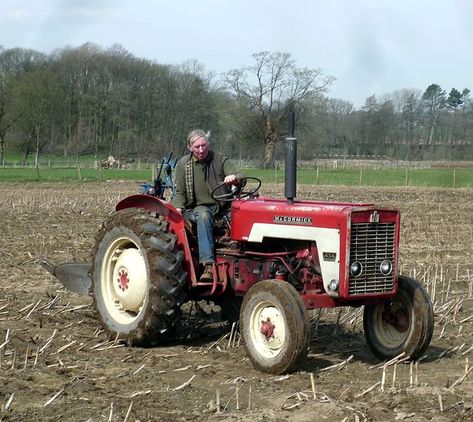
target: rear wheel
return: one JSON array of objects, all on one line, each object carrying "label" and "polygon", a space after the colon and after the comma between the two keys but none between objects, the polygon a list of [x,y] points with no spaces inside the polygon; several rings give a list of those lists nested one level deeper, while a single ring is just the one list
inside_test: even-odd
[{"label": "rear wheel", "polygon": [[364,313],[364,329],[365,337],[369,346],[375,355],[382,359],[391,359],[403,352],[413,360],[422,356],[429,345],[432,337],[434,326],[434,315],[431,300],[424,288],[416,280],[399,275],[399,287],[397,296],[391,300],[382,304],[365,306]]},{"label": "rear wheel", "polygon": [[255,368],[264,372],[275,374],[281,374],[295,370],[307,354],[310,331],[310,324],[304,304],[296,290],[288,282],[269,280],[256,283],[246,294],[243,301],[240,314],[240,332],[247,355]]},{"label": "rear wheel", "polygon": [[153,217],[146,210],[128,209],[115,213],[103,226],[97,235],[95,246],[92,253],[93,263],[91,271],[95,306],[101,321],[110,338],[122,338],[129,344],[151,345],[166,337],[181,315],[180,306],[186,298],[186,273],[182,270],[183,253],[178,250],[175,235],[168,232],[168,224],[166,220]]}]

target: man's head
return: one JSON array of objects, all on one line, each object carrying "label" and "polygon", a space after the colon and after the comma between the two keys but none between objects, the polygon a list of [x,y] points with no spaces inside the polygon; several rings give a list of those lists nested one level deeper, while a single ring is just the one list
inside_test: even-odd
[{"label": "man's head", "polygon": [[189,149],[197,160],[202,161],[206,159],[208,155],[209,149],[209,133],[205,133],[204,131],[199,129],[195,129],[190,132],[187,137],[187,145]]}]

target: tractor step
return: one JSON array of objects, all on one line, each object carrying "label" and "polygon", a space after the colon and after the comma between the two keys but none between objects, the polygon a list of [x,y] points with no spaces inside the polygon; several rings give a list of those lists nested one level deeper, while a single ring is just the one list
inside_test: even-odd
[{"label": "tractor step", "polygon": [[200,296],[209,296],[217,294],[218,295],[222,294],[226,290],[228,283],[228,279],[227,270],[228,264],[225,262],[220,262],[215,265],[212,268],[213,281],[198,281],[192,285],[193,288],[203,288],[204,291],[200,291]]}]

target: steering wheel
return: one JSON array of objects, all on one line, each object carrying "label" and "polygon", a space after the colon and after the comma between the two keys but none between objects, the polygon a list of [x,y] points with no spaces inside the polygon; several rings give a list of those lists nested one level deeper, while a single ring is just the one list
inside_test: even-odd
[{"label": "steering wheel", "polygon": [[[217,195],[218,190],[225,186],[229,186],[225,182],[221,183],[215,187],[211,193],[211,197],[216,201],[223,202],[230,202],[236,199],[242,199],[250,196],[256,193],[259,189],[261,185],[261,180],[255,177],[244,177],[237,180],[237,183],[232,185],[230,192],[229,192],[223,194]],[[247,190],[244,190],[248,181],[254,182],[257,185]]]}]

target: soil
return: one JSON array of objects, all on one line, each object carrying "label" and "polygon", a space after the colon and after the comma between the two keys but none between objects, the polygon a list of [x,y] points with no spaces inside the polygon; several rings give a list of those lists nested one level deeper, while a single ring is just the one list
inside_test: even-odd
[{"label": "soil", "polygon": [[[230,326],[219,318],[218,307],[209,303],[186,303],[184,318],[171,342],[152,348],[131,348],[107,339],[96,317],[91,298],[67,291],[37,263],[43,256],[55,262],[89,261],[95,234],[118,200],[137,191],[137,185],[129,182],[111,182],[99,184],[2,184],[0,188],[0,379],[0,420],[146,421],[150,420],[201,421],[354,421],[358,420],[467,421],[473,420],[473,189],[451,189],[385,188],[306,186],[299,189],[298,197],[326,200],[363,201],[400,209],[402,214],[401,237],[401,272],[422,281],[434,301],[436,326],[431,344],[422,360],[417,364],[401,363],[385,367],[370,353],[363,334],[362,309],[343,308],[311,311],[312,335],[308,357],[298,372],[283,376],[274,376],[255,371],[238,341],[229,341]],[[263,195],[281,195],[282,185],[264,186]]]}]

